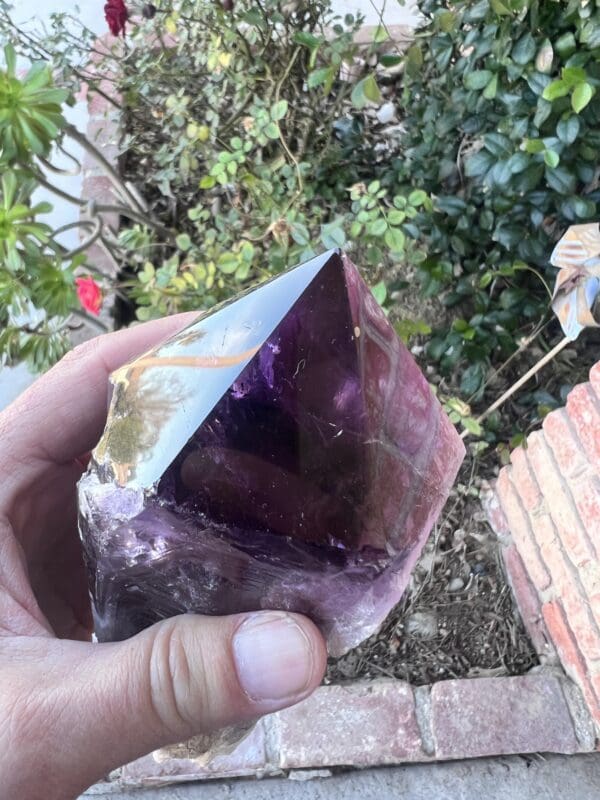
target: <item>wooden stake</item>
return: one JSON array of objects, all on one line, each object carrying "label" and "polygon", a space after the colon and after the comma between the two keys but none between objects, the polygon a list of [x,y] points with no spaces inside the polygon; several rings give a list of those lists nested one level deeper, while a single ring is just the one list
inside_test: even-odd
[{"label": "wooden stake", "polygon": [[[544,366],[561,352],[573,340],[565,337],[551,350],[545,355],[529,370],[508,389],[475,420],[480,423],[498,408],[520,388],[527,382]],[[461,439],[469,435],[469,431],[465,430],[461,435]]]}]

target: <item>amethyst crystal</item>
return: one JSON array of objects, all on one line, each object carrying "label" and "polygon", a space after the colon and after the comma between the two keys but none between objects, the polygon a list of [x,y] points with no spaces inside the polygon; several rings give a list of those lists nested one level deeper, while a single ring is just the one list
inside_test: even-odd
[{"label": "amethyst crystal", "polygon": [[116,372],[107,426],[80,487],[80,525],[90,575],[97,634],[100,640],[121,640],[163,618],[187,611],[216,615],[261,609],[288,609],[308,614],[325,632],[331,654],[340,654],[374,632],[405,589],[411,570],[448,493],[463,456],[463,445],[422,375],[349,259],[332,251],[290,271],[203,316],[171,340]]}]

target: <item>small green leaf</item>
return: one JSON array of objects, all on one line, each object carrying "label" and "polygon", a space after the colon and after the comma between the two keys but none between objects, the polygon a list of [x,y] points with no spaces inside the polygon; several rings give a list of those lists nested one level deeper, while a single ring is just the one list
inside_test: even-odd
[{"label": "small green leaf", "polygon": [[402,56],[398,55],[388,54],[382,54],[379,58],[379,63],[384,67],[388,68],[396,66],[404,60]]},{"label": "small green leaf", "polygon": [[234,253],[224,253],[218,258],[217,265],[219,270],[223,273],[228,275],[235,273],[241,263]]},{"label": "small green leaf", "polygon": [[293,39],[295,43],[303,45],[311,49],[314,49],[324,42],[324,39],[320,38],[309,32],[305,31],[299,31],[294,34]]},{"label": "small green leaf", "polygon": [[399,225],[403,223],[406,219],[406,213],[397,209],[390,209],[387,214],[388,222],[392,225]]},{"label": "small green leaf", "polygon": [[387,222],[382,218],[378,218],[373,221],[369,226],[369,235],[377,237],[382,236],[386,231],[388,227]]},{"label": "small green leaf", "polygon": [[544,142],[540,139],[525,139],[523,142],[522,147],[527,153],[534,154],[540,153],[544,151],[545,147]]},{"label": "small green leaf", "polygon": [[385,26],[381,24],[379,24],[376,29],[373,36],[373,42],[378,44],[386,41],[389,39],[389,35]]},{"label": "small green leaf", "polygon": [[486,87],[483,92],[483,97],[486,99],[491,100],[496,97],[498,81],[498,75],[494,73],[494,75]]},{"label": "small green leaf", "polygon": [[4,52],[8,75],[14,77],[16,73],[16,53],[13,46],[11,44],[7,44],[4,48]]},{"label": "small green leaf", "polygon": [[392,253],[403,253],[405,245],[405,234],[398,228],[391,227],[386,231],[384,239],[385,243],[390,249]]},{"label": "small green leaf", "polygon": [[569,145],[576,141],[580,131],[581,125],[578,115],[568,115],[560,120],[557,125],[556,132],[557,136],[562,143]]},{"label": "small green leaf", "polygon": [[551,102],[568,94],[570,89],[569,85],[564,80],[555,80],[544,89],[542,96],[544,100]]},{"label": "small green leaf", "polygon": [[508,16],[512,14],[512,12],[508,6],[500,0],[490,0],[490,5],[495,14],[499,16]]},{"label": "small green leaf", "polygon": [[449,33],[453,31],[456,26],[456,14],[449,10],[441,10],[435,14],[435,20],[440,30],[445,33]]},{"label": "small green leaf", "polygon": [[288,110],[288,102],[285,100],[281,100],[272,105],[270,112],[272,121],[278,121],[284,118]]},{"label": "small green leaf", "polygon": [[472,90],[482,90],[487,86],[493,77],[493,73],[489,70],[474,70],[474,71],[467,73],[464,78],[464,84],[467,89]]},{"label": "small green leaf", "polygon": [[4,209],[7,210],[13,205],[17,188],[17,179],[14,172],[10,171],[7,171],[2,174],[1,185],[2,185],[3,205]]},{"label": "small green leaf", "polygon": [[570,66],[562,69],[561,74],[562,80],[571,88],[586,81],[587,75],[585,71],[582,67]]},{"label": "small green leaf", "polygon": [[513,47],[511,53],[511,57],[516,64],[523,66],[529,63],[534,57],[536,53],[536,44],[534,39],[530,33],[528,32],[517,41]]},{"label": "small green leaf", "polygon": [[381,281],[371,287],[372,293],[379,305],[383,305],[387,297],[387,288],[384,281]]},{"label": "small green leaf", "polygon": [[479,281],[479,287],[483,289],[487,287],[491,283],[493,279],[493,272],[488,269],[481,277]]},{"label": "small green leaf", "polygon": [[578,114],[589,104],[595,92],[595,88],[588,83],[584,82],[577,85],[574,90],[571,99],[571,104],[574,111]]},{"label": "small green leaf", "polygon": [[577,45],[575,38],[572,32],[568,32],[559,37],[554,44],[556,52],[564,59],[566,59],[576,51]]},{"label": "small green leaf", "polygon": [[307,84],[309,89],[313,89],[321,85],[326,85],[332,83],[334,76],[334,71],[333,67],[326,67],[315,70],[308,75]]},{"label": "small green leaf", "polygon": [[346,236],[344,231],[339,222],[337,223],[330,223],[321,227],[321,241],[327,249],[342,248],[346,242]]},{"label": "small green leaf", "polygon": [[554,151],[550,149],[546,149],[544,153],[544,161],[547,166],[551,168],[555,168],[559,165],[560,159],[559,154]]},{"label": "small green leaf", "polygon": [[298,223],[292,223],[290,227],[290,232],[293,239],[296,243],[302,246],[308,246],[310,242],[310,234],[308,229],[305,225]]},{"label": "small green leaf", "polygon": [[427,200],[427,194],[425,191],[416,189],[411,192],[408,197],[408,203],[413,206],[418,207],[422,206]]},{"label": "small green leaf", "polygon": [[202,189],[211,189],[216,185],[216,181],[214,177],[207,175],[208,176],[203,176],[199,183],[199,187]]},{"label": "small green leaf", "polygon": [[264,127],[264,132],[267,137],[271,139],[278,139],[280,135],[280,130],[278,125],[274,122],[270,122]]},{"label": "small green leaf", "polygon": [[406,52],[406,71],[409,76],[413,76],[417,74],[423,63],[423,52],[420,43],[416,43],[410,46]]},{"label": "small green leaf", "polygon": [[379,103],[381,100],[381,94],[374,76],[370,75],[357,83],[354,87],[351,96],[352,103],[356,108],[361,109],[365,107],[369,101],[373,103]]},{"label": "small green leaf", "polygon": [[189,234],[183,233],[176,236],[176,242],[177,246],[180,250],[185,251],[189,250],[192,244]]},{"label": "small green leaf", "polygon": [[481,425],[475,418],[471,417],[464,417],[461,421],[463,428],[473,435],[477,436],[481,436],[483,433],[483,429]]}]

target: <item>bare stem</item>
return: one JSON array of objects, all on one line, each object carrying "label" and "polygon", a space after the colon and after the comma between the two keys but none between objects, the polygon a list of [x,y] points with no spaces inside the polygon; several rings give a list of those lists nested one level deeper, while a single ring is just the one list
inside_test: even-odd
[{"label": "bare stem", "polygon": [[[546,354],[529,370],[511,386],[475,420],[480,423],[496,410],[520,388],[527,382],[544,366],[559,354],[567,345],[571,343],[571,339],[564,337],[559,343]],[[461,439],[469,435],[469,431],[465,430],[461,435]]]},{"label": "bare stem", "polygon": [[139,201],[122,180],[118,173],[106,158],[92,142],[73,125],[68,125],[65,130],[70,137],[79,144],[102,166],[113,186],[115,188],[122,200],[131,204],[135,209],[141,213],[145,212]]}]

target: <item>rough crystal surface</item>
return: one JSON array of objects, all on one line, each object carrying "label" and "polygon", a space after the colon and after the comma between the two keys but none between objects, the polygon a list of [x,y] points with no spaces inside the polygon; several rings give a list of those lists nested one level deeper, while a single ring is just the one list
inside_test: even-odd
[{"label": "rough crystal surface", "polygon": [[89,569],[97,635],[100,640],[121,640],[161,619],[183,612],[222,614],[262,609],[286,609],[309,614],[327,635],[330,653],[339,655],[374,632],[401,595],[426,538],[446,498],[463,456],[463,445],[414,361],[395,333],[351,261],[334,250],[292,270],[200,318],[183,332],[115,373],[107,426],[79,488],[81,533]]}]

